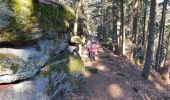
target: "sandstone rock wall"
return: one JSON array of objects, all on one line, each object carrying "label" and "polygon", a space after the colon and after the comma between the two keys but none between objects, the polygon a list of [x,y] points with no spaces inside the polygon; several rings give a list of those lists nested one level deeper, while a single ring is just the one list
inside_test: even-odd
[{"label": "sandstone rock wall", "polygon": [[[60,100],[63,93],[68,94],[73,90],[72,84],[75,79],[73,75],[79,75],[84,70],[84,66],[79,56],[73,56],[68,53],[60,55],[63,52],[67,52],[68,42],[68,37],[60,33],[64,31],[68,33],[71,31],[69,25],[74,19],[74,12],[68,7],[66,5],[55,3],[56,1],[50,2],[52,3],[47,3],[42,0],[39,0],[42,2],[38,2],[38,0],[0,0],[0,99],[5,100]],[[66,21],[67,25],[64,25]]]}]

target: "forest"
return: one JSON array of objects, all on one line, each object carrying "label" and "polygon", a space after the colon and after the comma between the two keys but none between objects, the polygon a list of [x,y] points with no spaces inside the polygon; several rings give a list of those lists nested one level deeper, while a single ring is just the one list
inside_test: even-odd
[{"label": "forest", "polygon": [[170,0],[0,0],[0,96],[0,100],[170,100]]}]

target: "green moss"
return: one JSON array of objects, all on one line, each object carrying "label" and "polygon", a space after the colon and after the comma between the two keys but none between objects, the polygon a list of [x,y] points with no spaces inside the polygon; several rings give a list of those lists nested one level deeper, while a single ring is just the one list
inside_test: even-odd
[{"label": "green moss", "polygon": [[80,57],[75,55],[71,55],[69,58],[69,64],[68,65],[69,69],[69,73],[73,74],[76,73],[81,73],[85,71],[84,63],[83,62]]},{"label": "green moss", "polygon": [[[46,32],[51,31],[61,32],[64,31],[70,31],[71,27],[69,24],[70,23],[73,21],[74,21],[75,17],[74,11],[70,8],[64,5],[55,6],[42,4],[38,2],[35,0],[5,0],[9,7],[13,12],[13,13],[9,21],[9,23],[0,33],[1,35],[0,42],[13,42],[17,40],[19,41],[22,40],[26,41],[29,40],[33,33],[34,34],[38,34],[34,30],[35,27],[41,28],[40,29],[43,35],[41,36],[44,36]],[[24,35],[19,35],[22,34]]]},{"label": "green moss", "polygon": [[9,59],[16,59],[18,57],[12,54],[1,54],[0,52],[0,60]]},{"label": "green moss", "polygon": [[12,11],[14,11],[16,19],[19,21],[23,22],[23,20],[27,20],[26,21],[30,19],[27,19],[31,16],[33,9],[33,0],[5,0],[6,2],[9,6]]},{"label": "green moss", "polygon": [[29,39],[31,38],[28,36],[24,36],[23,34],[19,35],[14,34],[10,32],[6,32],[2,34],[0,38],[0,42],[4,42],[5,40],[5,42],[16,41]]},{"label": "green moss", "polygon": [[10,67],[10,69],[14,72],[12,73],[16,73],[18,70],[19,65],[18,64],[14,64],[14,62]]},{"label": "green moss", "polygon": [[10,17],[9,24],[3,29],[4,30],[0,32],[1,36],[0,38],[0,42],[6,42],[25,41],[32,39],[31,36],[32,38],[32,33],[36,34],[38,33],[36,32],[32,32],[34,26],[37,22],[36,16],[32,16],[33,12],[33,4],[32,0],[5,0],[9,7],[13,12],[12,16]]},{"label": "green moss", "polygon": [[[0,60],[6,60],[4,59],[9,60],[13,60],[17,59],[17,56],[16,56],[12,54],[1,54],[0,52]],[[12,63],[10,67],[10,69],[14,72],[12,73],[16,73],[18,70],[19,65],[16,63]],[[5,67],[3,68],[1,65],[1,69],[0,67],[1,71],[4,69],[5,70]]]},{"label": "green moss", "polygon": [[85,69],[83,62],[79,56],[74,55],[70,55],[68,59],[68,63],[61,63],[59,64],[55,67],[55,71],[59,72],[63,72],[67,73],[69,77],[69,81],[71,82],[72,86],[72,88],[76,90],[77,89],[81,88],[81,89],[85,87],[85,78],[80,75],[83,73],[84,73]]},{"label": "green moss", "polygon": [[[6,32],[6,31],[3,33],[1,33],[0,38],[0,42],[13,42],[11,41],[15,42],[19,42],[26,41],[34,40],[43,36],[44,35],[42,35],[39,33],[37,33],[33,35],[34,34],[28,34],[30,35],[26,34],[15,34],[11,32]],[[39,37],[34,37],[34,35],[37,35]]]},{"label": "green moss", "polygon": [[59,31],[63,31],[64,29],[64,31],[68,30],[69,26],[65,24],[65,22],[69,22],[69,23],[74,20],[75,16],[74,12],[68,7],[63,5],[58,5],[58,7],[57,8],[51,5],[47,5],[38,3],[34,3],[34,15],[38,17],[38,22],[40,23],[40,27],[45,31],[52,30]]},{"label": "green moss", "polygon": [[4,72],[5,71],[6,71],[5,67],[1,65],[0,66],[0,73]]},{"label": "green moss", "polygon": [[15,40],[17,36],[16,35],[9,32],[3,32],[5,33],[1,34],[0,38],[0,42],[7,41]]},{"label": "green moss", "polygon": [[13,27],[13,28],[17,29],[18,28],[27,28],[27,24],[31,22],[32,22],[31,17],[33,9],[33,4],[32,0],[6,0],[7,3],[10,8],[14,13],[12,17],[11,18],[10,23],[8,27],[9,29],[12,25]]},{"label": "green moss", "polygon": [[70,55],[68,59],[68,63],[62,63],[57,65],[56,67],[56,71],[60,71],[59,72],[63,71],[69,74],[69,75],[73,75],[77,73],[83,73],[85,70],[84,64],[80,57],[75,55]]},{"label": "green moss", "polygon": [[82,43],[82,38],[79,36],[72,36],[71,38],[71,42],[77,43],[81,44],[79,43]]}]

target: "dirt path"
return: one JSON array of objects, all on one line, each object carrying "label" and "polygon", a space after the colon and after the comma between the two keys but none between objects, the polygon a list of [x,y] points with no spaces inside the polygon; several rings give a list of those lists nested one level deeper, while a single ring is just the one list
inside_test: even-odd
[{"label": "dirt path", "polygon": [[70,99],[73,100],[165,100],[169,100],[170,95],[169,86],[164,86],[163,84],[156,75],[151,76],[151,80],[149,81],[141,77],[141,69],[135,65],[134,65],[128,61],[122,58],[118,57],[109,51],[107,50],[103,50],[101,47],[100,50],[98,54],[97,53],[96,61],[90,62],[92,61],[87,60],[87,57],[84,57],[84,61],[85,65],[88,69],[97,69],[97,73],[95,73],[88,71],[85,74],[87,81],[88,95],[87,93],[81,94],[76,94]]}]

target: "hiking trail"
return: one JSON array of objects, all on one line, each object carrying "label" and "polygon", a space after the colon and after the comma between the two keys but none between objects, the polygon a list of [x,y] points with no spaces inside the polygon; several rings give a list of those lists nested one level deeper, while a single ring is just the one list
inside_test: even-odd
[{"label": "hiking trail", "polygon": [[141,75],[142,71],[142,68],[141,68],[127,60],[118,56],[106,49],[103,49],[99,43],[98,42],[99,47],[100,47],[97,55],[96,56],[96,61],[89,61],[87,56],[83,54],[83,60],[86,67],[86,69],[95,69],[98,71],[89,72],[91,71],[86,71],[84,75],[86,77],[87,81],[87,88],[88,92],[84,93],[79,92],[70,97],[69,100],[165,100],[169,100],[170,98],[170,86],[164,85],[162,81],[160,79],[159,75],[154,74],[153,75],[151,71],[150,80],[148,80],[144,79]]}]

